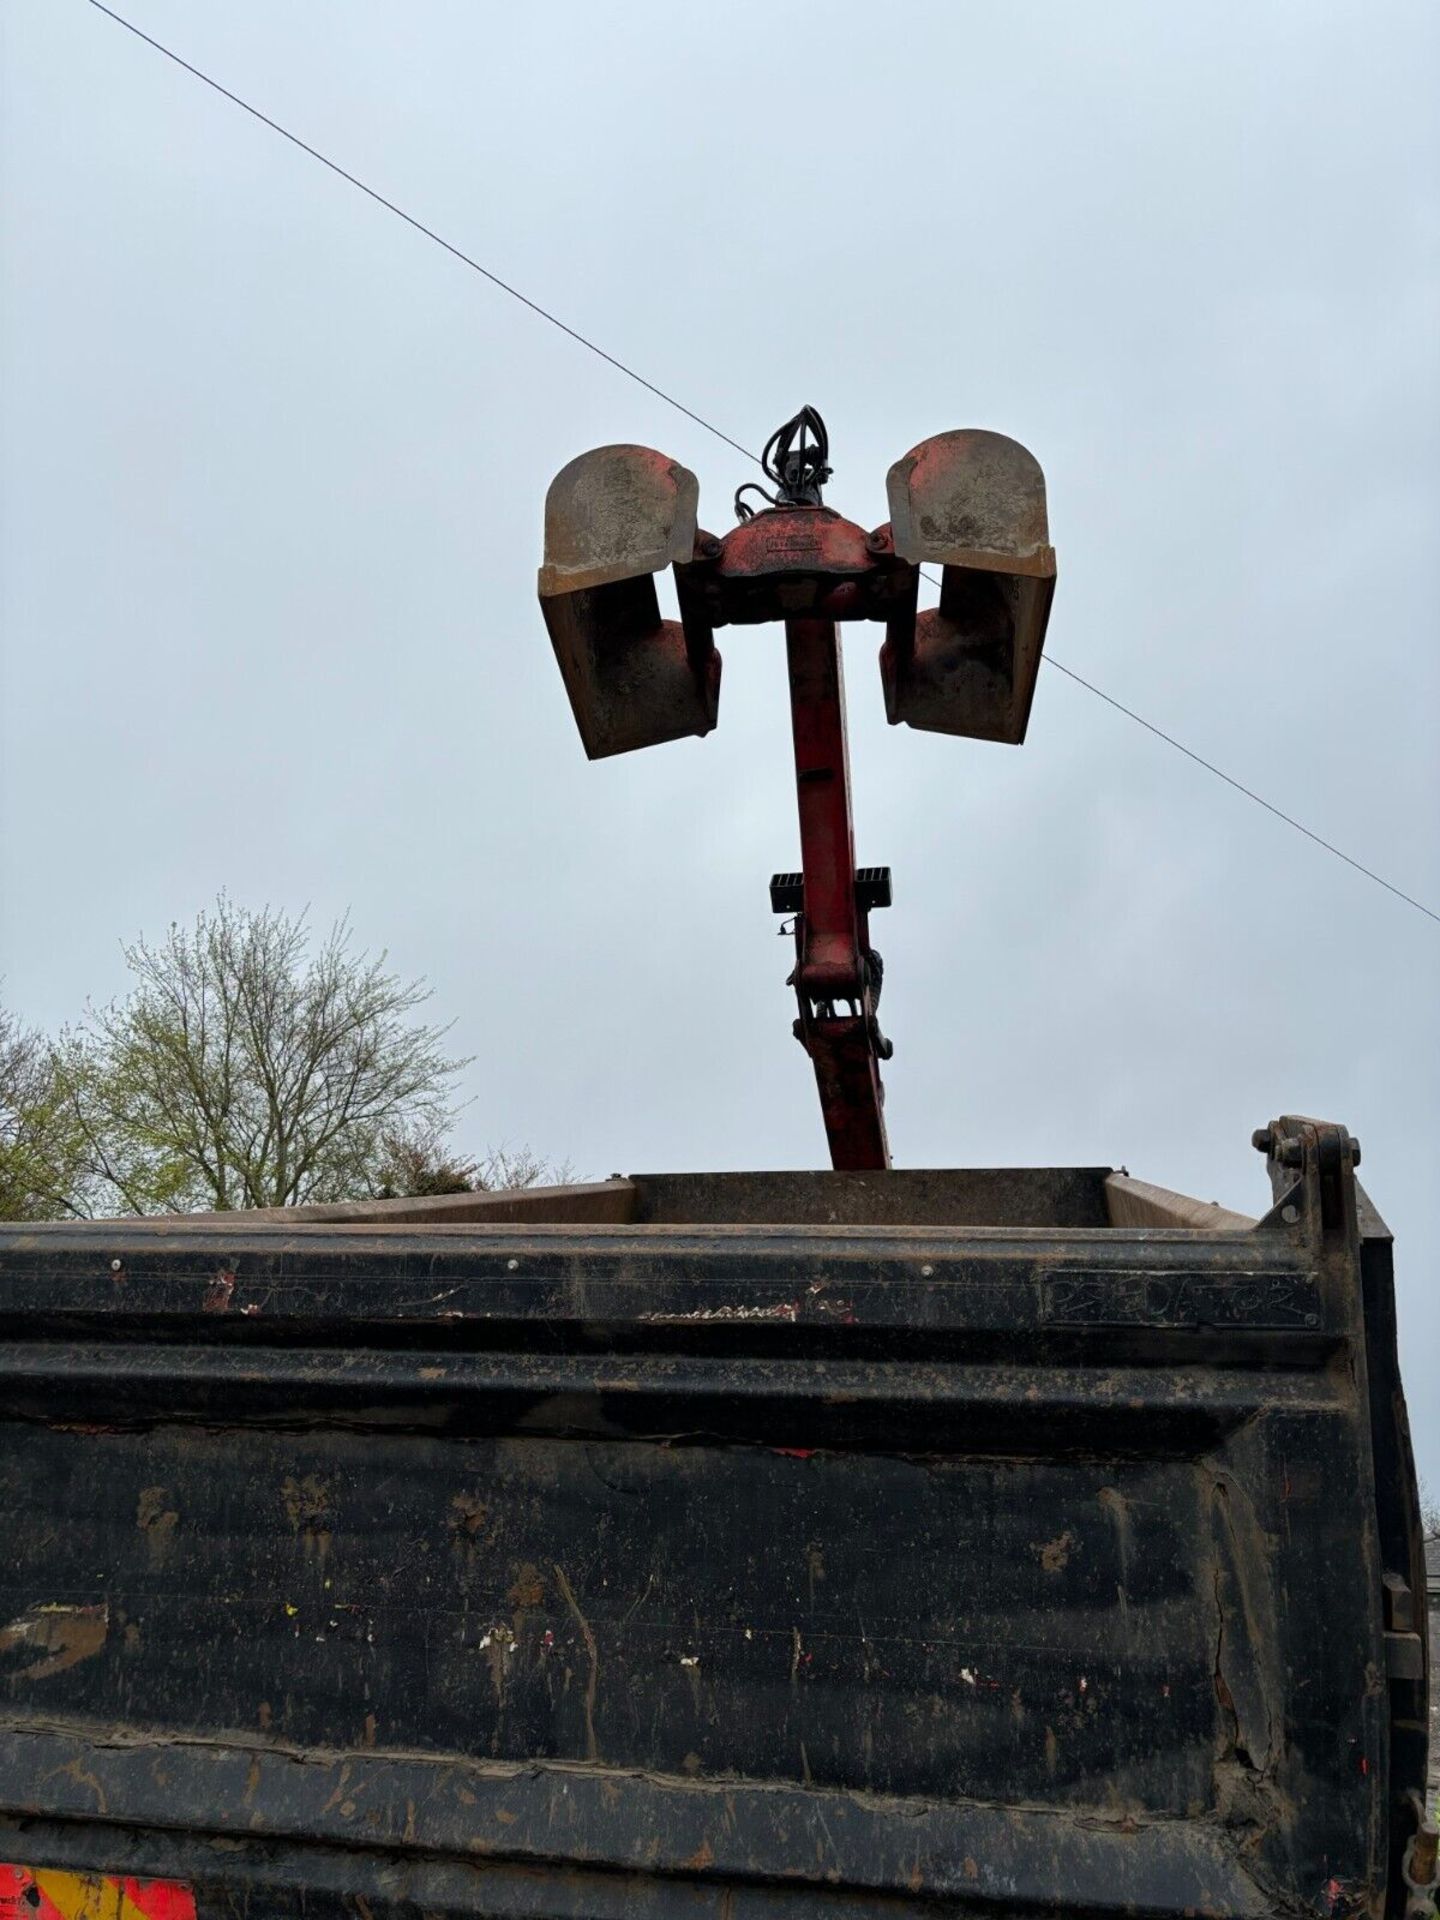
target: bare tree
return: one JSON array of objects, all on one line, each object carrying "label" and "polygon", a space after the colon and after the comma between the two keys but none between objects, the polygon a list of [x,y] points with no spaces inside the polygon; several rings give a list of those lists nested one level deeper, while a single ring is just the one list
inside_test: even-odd
[{"label": "bare tree", "polygon": [[88,1015],[56,1053],[69,1118],[82,1138],[95,1206],[141,1212],[269,1207],[345,1198],[370,1191],[388,1137],[417,1129],[439,1135],[451,1115],[450,1084],[465,1062],[445,1055],[444,1030],[410,1018],[429,996],[427,987],[387,972],[384,957],[354,952],[347,923],[339,922],[313,952],[306,922],[274,911],[248,912],[224,896],[188,930],[173,925],[159,947],[140,940],[124,951],[135,984],[127,998]]},{"label": "bare tree", "polygon": [[488,1148],[479,1163],[478,1187],[489,1190],[521,1190],[533,1187],[570,1184],[577,1178],[572,1163],[567,1160],[555,1161],[538,1154],[527,1146],[507,1145]]},{"label": "bare tree", "polygon": [[566,1184],[575,1178],[570,1162],[554,1162],[525,1147],[489,1147],[479,1159],[467,1158],[452,1146],[443,1127],[422,1125],[393,1129],[384,1137],[365,1197],[386,1198],[411,1197],[483,1190],[514,1190],[540,1185]]},{"label": "bare tree", "polygon": [[49,1044],[42,1034],[24,1026],[11,1012],[0,1006],[0,1219],[13,1220],[58,1217],[85,1213],[83,1145],[68,1111]]},{"label": "bare tree", "polygon": [[479,1163],[465,1157],[450,1144],[446,1128],[441,1124],[421,1122],[387,1128],[379,1143],[364,1193],[353,1197],[387,1199],[418,1197],[474,1191],[481,1184]]}]

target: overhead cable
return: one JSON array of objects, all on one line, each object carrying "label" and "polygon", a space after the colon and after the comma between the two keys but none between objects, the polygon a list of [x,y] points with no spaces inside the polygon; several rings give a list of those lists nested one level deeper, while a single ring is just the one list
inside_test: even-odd
[{"label": "overhead cable", "polygon": [[[745,457],[761,465],[760,458],[753,451],[470,255],[343,166],[100,0],[87,0],[93,8],[311,158],[620,373]],[[1440,923],[1440,914],[1369,868],[1065,664],[1049,652],[1041,657],[1064,675],[1339,860],[1432,920]]]}]

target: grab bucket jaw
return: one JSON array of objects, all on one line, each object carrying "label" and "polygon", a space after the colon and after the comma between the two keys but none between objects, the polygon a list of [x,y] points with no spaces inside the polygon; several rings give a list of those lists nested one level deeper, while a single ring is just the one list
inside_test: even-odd
[{"label": "grab bucket jaw", "polygon": [[593,450],[570,462],[554,479],[546,496],[544,554],[538,585],[541,606],[586,753],[593,759],[710,732],[716,721],[721,663],[710,630],[693,619],[684,623],[662,619],[653,575],[676,562],[690,562],[695,544],[698,484],[693,474],[661,453],[636,445],[616,445]]},{"label": "grab bucket jaw", "polygon": [[890,622],[881,662],[888,719],[920,729],[1018,744],[1025,734],[1056,577],[1055,554],[1048,542],[1045,484],[1041,467],[1024,447],[1004,436],[978,429],[945,433],[925,440],[891,468],[887,482],[895,554],[914,565],[937,564],[943,569],[939,607]]}]

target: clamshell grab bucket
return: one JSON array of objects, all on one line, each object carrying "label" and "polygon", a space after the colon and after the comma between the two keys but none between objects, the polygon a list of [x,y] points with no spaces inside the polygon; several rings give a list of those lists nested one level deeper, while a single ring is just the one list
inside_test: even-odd
[{"label": "clamshell grab bucket", "polygon": [[662,619],[653,575],[675,562],[689,562],[695,545],[698,484],[694,475],[665,455],[637,445],[617,445],[592,450],[569,463],[553,480],[546,497],[544,555],[538,584],[541,606],[585,750],[594,759],[711,731],[717,715],[720,663],[709,628]]},{"label": "clamshell grab bucket", "polygon": [[1044,476],[1038,463],[1024,447],[1004,436],[979,429],[944,433],[924,441],[891,468],[887,483],[895,552],[904,561],[943,568],[939,607],[891,621],[880,659],[888,718],[920,729],[1019,744],[1025,733],[1056,576],[1055,553],[1049,544]]}]

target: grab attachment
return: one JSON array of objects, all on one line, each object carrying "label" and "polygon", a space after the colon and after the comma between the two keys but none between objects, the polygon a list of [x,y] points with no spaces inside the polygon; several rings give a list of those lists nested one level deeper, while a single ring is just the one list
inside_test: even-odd
[{"label": "grab attachment", "polygon": [[[893,1051],[876,1018],[883,964],[870,941],[869,914],[890,902],[889,869],[856,869],[839,622],[865,620],[885,624],[881,669],[888,717],[922,729],[1018,743],[1024,737],[1055,578],[1042,472],[1027,450],[1001,435],[975,430],[942,434],[915,448],[889,472],[892,523],[868,532],[823,503],[831,471],[825,422],[808,406],[770,437],[760,462],[771,488],[747,482],[735,497],[737,525],[722,539],[698,528],[695,476],[659,452],[629,445],[598,448],[565,466],[547,493],[540,601],[585,748],[592,759],[710,731],[716,720],[721,665],[712,638],[716,627],[784,622],[803,870],[772,881],[772,903],[793,920],[797,1036],[813,1063],[833,1166],[864,1171],[890,1165],[880,1067]],[[942,568],[939,608],[917,613],[920,567],[928,561]],[[661,619],[654,575],[673,566],[680,620]]]}]

